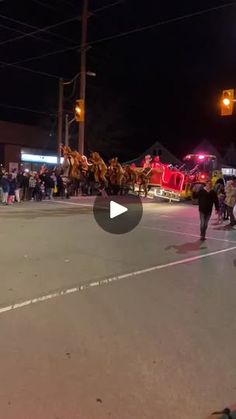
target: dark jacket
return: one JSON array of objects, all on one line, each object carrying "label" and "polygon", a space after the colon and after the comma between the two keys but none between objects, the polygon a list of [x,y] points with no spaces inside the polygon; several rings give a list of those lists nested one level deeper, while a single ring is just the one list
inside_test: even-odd
[{"label": "dark jacket", "polygon": [[213,206],[214,204],[217,211],[219,210],[219,203],[218,199],[217,194],[214,190],[212,190],[209,192],[208,193],[205,189],[201,189],[203,190],[200,190],[198,195],[199,209],[200,212],[206,214],[211,214],[212,212]]},{"label": "dark jacket", "polygon": [[29,186],[29,176],[27,175],[23,175],[22,182],[22,187],[24,188],[28,188]]},{"label": "dark jacket", "polygon": [[46,189],[50,188],[54,188],[54,182],[50,175],[48,174],[47,173],[43,180],[45,183],[45,185]]},{"label": "dark jacket", "polygon": [[18,175],[17,173],[16,181],[16,185],[17,189],[22,188],[23,180],[23,175],[24,174],[20,173]]},{"label": "dark jacket", "polygon": [[16,185],[16,179],[11,179],[9,182],[9,194],[10,196],[14,196],[15,195]]},{"label": "dark jacket", "polygon": [[4,193],[9,193],[10,188],[10,184],[8,179],[3,176],[1,180],[1,186]]}]

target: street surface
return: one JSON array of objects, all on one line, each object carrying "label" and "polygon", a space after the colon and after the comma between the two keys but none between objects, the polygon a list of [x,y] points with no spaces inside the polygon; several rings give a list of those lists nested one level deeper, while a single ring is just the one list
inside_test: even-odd
[{"label": "street surface", "polygon": [[123,235],[112,235],[104,232],[94,221],[92,209],[92,199],[81,198],[71,200],[37,203],[31,202],[0,208],[0,235],[1,241],[0,264],[0,325],[1,335],[0,358],[1,383],[0,390],[0,417],[7,419],[204,419],[212,412],[236,403],[236,231],[226,231],[211,224],[206,242],[200,243],[197,206],[148,202],[144,204],[144,214],[140,225],[130,233]]}]

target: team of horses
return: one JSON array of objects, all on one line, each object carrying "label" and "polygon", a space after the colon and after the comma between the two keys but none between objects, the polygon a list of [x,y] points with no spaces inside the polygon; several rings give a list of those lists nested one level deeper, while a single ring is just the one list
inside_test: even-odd
[{"label": "team of horses", "polygon": [[133,165],[123,165],[119,162],[117,157],[113,158],[106,164],[105,162],[98,152],[92,152],[89,158],[81,154],[77,151],[72,150],[67,146],[62,146],[61,149],[64,160],[62,166],[57,170],[60,170],[64,180],[64,182],[73,184],[75,182],[88,188],[92,187],[95,189],[105,190],[109,194],[125,194],[132,190],[137,189],[139,193],[143,193],[147,196],[149,180],[151,175],[151,168],[138,168]]}]

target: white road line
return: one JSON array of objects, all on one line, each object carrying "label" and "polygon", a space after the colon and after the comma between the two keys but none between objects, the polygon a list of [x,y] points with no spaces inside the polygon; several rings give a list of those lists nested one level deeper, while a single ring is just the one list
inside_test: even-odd
[{"label": "white road line", "polygon": [[92,203],[78,203],[72,202],[62,201],[56,200],[52,202],[57,203],[58,203],[66,205],[82,206],[85,207],[93,207],[94,204]]},{"label": "white road line", "polygon": [[234,247],[223,249],[216,251],[207,253],[200,255],[187,258],[168,263],[147,268],[108,278],[103,279],[99,281],[95,281],[80,285],[76,287],[71,288],[59,291],[49,294],[17,303],[0,308],[0,314],[21,308],[41,302],[54,299],[65,295],[72,294],[105,285],[125,279],[134,277],[156,271],[169,268],[176,266],[191,263],[203,259],[236,250],[236,245]]},{"label": "white road line", "polygon": [[[200,235],[190,233],[174,230],[163,229],[158,227],[154,227],[145,225],[142,225],[139,227],[151,230],[154,230],[167,233],[180,235],[193,237],[200,238]],[[225,239],[208,236],[207,235],[207,239],[211,240],[220,241],[228,243],[235,243],[236,245],[236,241]]]},{"label": "white road line", "polygon": [[[177,217],[169,215],[167,216],[163,215],[159,215],[160,218],[166,218],[173,219],[177,225],[178,224],[179,224],[199,226],[199,223],[191,222],[182,221],[175,218]],[[209,228],[211,228],[211,224],[209,224]],[[157,219],[156,215],[155,217],[155,221]],[[154,215],[153,217],[149,217],[154,219]],[[215,220],[210,220],[213,221]]]}]

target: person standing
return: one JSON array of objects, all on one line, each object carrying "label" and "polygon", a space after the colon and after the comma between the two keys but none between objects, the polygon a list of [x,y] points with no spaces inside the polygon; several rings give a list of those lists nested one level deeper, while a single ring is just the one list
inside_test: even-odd
[{"label": "person standing", "polygon": [[230,220],[230,223],[226,226],[229,227],[233,227],[236,223],[236,222],[233,211],[236,204],[236,188],[233,180],[229,180],[231,181],[228,181],[225,189],[226,196],[225,203],[227,205],[227,209]]},{"label": "person standing", "polygon": [[27,201],[29,198],[29,177],[28,172],[24,172],[23,174],[22,183],[23,195],[22,199],[23,201]]},{"label": "person standing", "polygon": [[8,204],[9,205],[13,204],[15,196],[16,186],[16,177],[13,176],[15,175],[10,174],[9,177],[9,187],[8,202],[7,200]]},{"label": "person standing", "polygon": [[3,193],[2,202],[3,204],[8,205],[8,197],[10,189],[10,185],[8,177],[8,173],[4,173],[1,180],[1,185]]},{"label": "person standing", "polygon": [[199,209],[200,219],[200,237],[201,241],[206,239],[206,233],[208,226],[209,221],[212,213],[213,205],[215,205],[215,208],[218,213],[219,209],[219,203],[218,198],[216,193],[213,189],[212,187],[212,183],[209,179],[206,184],[204,188],[199,191],[198,198]]},{"label": "person standing", "polygon": [[31,173],[29,179],[29,199],[32,200],[34,199],[35,188],[36,186],[36,177],[34,173]]}]

